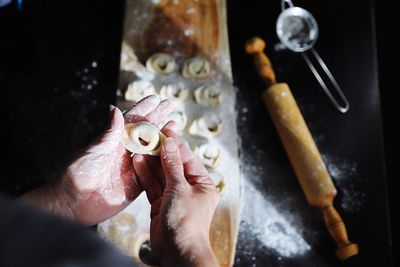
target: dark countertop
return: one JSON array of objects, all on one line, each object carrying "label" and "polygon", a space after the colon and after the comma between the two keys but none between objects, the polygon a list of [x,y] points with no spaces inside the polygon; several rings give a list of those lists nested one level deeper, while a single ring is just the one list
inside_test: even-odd
[{"label": "dark countertop", "polygon": [[[243,167],[252,183],[280,214],[288,214],[289,222],[311,248],[305,255],[284,257],[272,246],[267,246],[255,237],[249,239],[244,230],[240,232],[236,266],[390,266],[390,247],[388,209],[380,102],[374,29],[374,10],[371,1],[316,1],[294,1],[295,5],[301,5],[315,15],[320,27],[320,35],[316,47],[349,98],[351,109],[344,115],[335,110],[300,56],[286,51],[276,51],[275,21],[279,13],[279,1],[264,3],[257,1],[247,2],[228,0],[229,29],[232,61],[235,84],[238,88],[239,131],[242,137]],[[0,10],[0,25],[7,25],[1,29],[0,56],[0,87],[6,89],[6,118],[9,123],[6,142],[9,146],[6,173],[11,174],[0,182],[2,191],[14,195],[18,195],[57,175],[78,150],[86,145],[106,127],[108,104],[115,101],[121,28],[122,1],[89,1],[44,1],[38,2],[26,1],[21,11],[15,12],[12,6]],[[339,189],[335,204],[346,223],[350,239],[360,245],[360,255],[342,264],[334,256],[335,245],[327,233],[319,210],[307,204],[260,97],[263,87],[255,71],[250,57],[243,52],[243,43],[252,35],[260,35],[266,40],[268,53],[276,69],[278,80],[288,82]]]},{"label": "dark countertop", "polygon": [[[253,67],[252,59],[243,52],[243,44],[249,38],[255,35],[261,35],[267,42],[267,52],[276,69],[277,79],[289,84],[337,186],[338,193],[335,203],[346,224],[350,239],[360,245],[360,255],[346,262],[346,266],[390,266],[390,259],[387,196],[380,108],[374,28],[373,7],[371,1],[294,1],[294,4],[304,7],[315,16],[320,28],[320,35],[315,47],[323,58],[342,87],[349,100],[351,107],[348,113],[342,114],[335,110],[300,55],[287,51],[277,51],[275,45],[279,43],[275,33],[275,22],[280,10],[280,1],[272,1],[262,7],[255,1],[251,4],[244,5],[239,1],[230,1],[229,23],[232,60],[235,82],[239,90],[239,129],[246,145],[241,148],[246,164],[261,168],[254,176],[253,182],[268,199],[272,199],[281,212],[289,210],[295,219],[294,225],[301,225],[304,239],[310,244],[312,252],[300,256],[280,257],[274,246],[264,246],[256,241],[249,244],[244,230],[239,238],[237,266],[261,266],[267,262],[274,266],[335,266],[340,264],[333,254],[335,247],[323,225],[321,213],[318,209],[307,205],[269,117],[266,113],[260,95],[264,89]],[[243,14],[252,14],[245,18]]]}]

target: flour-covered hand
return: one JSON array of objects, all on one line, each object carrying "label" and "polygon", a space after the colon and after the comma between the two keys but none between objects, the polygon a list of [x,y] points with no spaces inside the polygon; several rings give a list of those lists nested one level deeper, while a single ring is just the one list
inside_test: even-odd
[{"label": "flour-covered hand", "polygon": [[74,219],[88,225],[99,223],[119,212],[132,202],[143,190],[138,181],[133,168],[131,153],[120,144],[121,133],[125,123],[131,123],[141,121],[148,121],[156,125],[164,120],[173,110],[172,102],[162,101],[156,96],[152,95],[140,101],[123,116],[119,108],[113,107],[111,111],[111,121],[109,129],[97,140],[84,151],[66,170],[62,177],[22,196],[23,199],[33,204],[51,211]]}]

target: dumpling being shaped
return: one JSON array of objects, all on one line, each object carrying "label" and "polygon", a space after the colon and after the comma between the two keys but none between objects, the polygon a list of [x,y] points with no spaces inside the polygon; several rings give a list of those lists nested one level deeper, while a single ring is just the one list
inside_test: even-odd
[{"label": "dumpling being shaped", "polygon": [[156,126],[146,121],[134,123],[129,123],[125,125],[123,132],[122,130],[121,142],[126,149],[135,154],[145,154],[157,156],[160,152],[161,146],[163,141],[166,137]]}]

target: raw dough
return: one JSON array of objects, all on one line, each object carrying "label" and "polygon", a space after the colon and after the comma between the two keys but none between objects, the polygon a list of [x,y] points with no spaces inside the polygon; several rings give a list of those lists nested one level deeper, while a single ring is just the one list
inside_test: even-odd
[{"label": "raw dough", "polygon": [[182,74],[185,78],[194,79],[199,79],[208,77],[210,73],[210,65],[207,59],[206,59],[202,57],[194,57],[185,61],[182,72]]},{"label": "raw dough", "polygon": [[166,84],[161,87],[160,92],[160,97],[163,99],[168,99],[177,101],[181,102],[186,100],[189,96],[190,90],[186,88],[181,84]]},{"label": "raw dough", "polygon": [[152,56],[146,61],[146,67],[151,71],[157,74],[163,75],[167,75],[172,73],[175,71],[176,67],[176,63],[173,57],[166,53],[157,53]]},{"label": "raw dough", "polygon": [[221,105],[222,101],[222,90],[218,87],[211,85],[202,85],[196,89],[194,93],[195,101],[199,104],[201,104],[207,106],[219,107]]},{"label": "raw dough", "polygon": [[140,81],[135,81],[129,84],[127,89],[125,93],[125,98],[127,101],[131,101],[135,103],[139,101],[145,97],[151,95],[156,94],[155,88],[154,87],[152,83],[146,80],[138,80]]},{"label": "raw dough", "polygon": [[194,154],[200,159],[202,163],[208,167],[212,168],[216,168],[219,163],[220,159],[220,154],[221,154],[219,146],[213,143],[209,142],[208,143],[204,143],[194,148]]},{"label": "raw dough", "polygon": [[174,129],[176,132],[180,132],[186,127],[187,123],[187,117],[186,113],[182,110],[176,110],[170,114],[159,126],[160,129],[166,125],[169,121],[173,121],[177,124],[176,125]]},{"label": "raw dough", "polygon": [[189,132],[191,135],[203,137],[210,139],[213,137],[217,136],[221,133],[222,129],[222,120],[216,115],[212,116],[208,115],[205,115],[193,121],[189,128]]},{"label": "raw dough", "polygon": [[164,134],[162,134],[156,126],[148,122],[144,122],[132,123],[126,124],[123,132],[122,133],[121,142],[125,147],[128,150],[133,153],[153,155],[159,155],[161,147],[162,141],[166,138]]}]

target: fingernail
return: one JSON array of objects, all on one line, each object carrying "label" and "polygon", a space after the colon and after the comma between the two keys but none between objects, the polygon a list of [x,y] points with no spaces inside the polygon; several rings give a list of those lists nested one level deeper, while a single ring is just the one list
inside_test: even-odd
[{"label": "fingernail", "polygon": [[114,105],[110,104],[109,106],[109,110],[112,111],[116,108]]},{"label": "fingernail", "polygon": [[175,121],[171,120],[172,121],[168,121],[163,128],[166,129],[174,131],[177,126],[177,123]]},{"label": "fingernail", "polygon": [[135,162],[139,163],[143,161],[144,158],[143,155],[139,154],[135,154],[133,158]]},{"label": "fingernail", "polygon": [[166,152],[173,152],[177,151],[177,146],[175,142],[172,138],[168,137],[167,137],[164,142],[164,148]]}]

